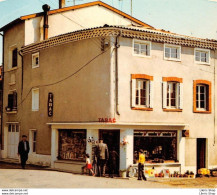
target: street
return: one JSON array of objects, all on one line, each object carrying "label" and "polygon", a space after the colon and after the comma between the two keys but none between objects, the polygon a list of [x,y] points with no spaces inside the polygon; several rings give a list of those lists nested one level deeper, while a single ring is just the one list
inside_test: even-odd
[{"label": "street", "polygon": [[10,165],[4,163],[0,163],[0,188],[217,188],[217,177],[204,178],[190,179],[183,179],[179,178],[175,179],[148,179],[148,181],[139,181],[135,178],[130,179],[110,178],[102,178],[76,174],[54,171],[43,169],[36,167],[28,165],[26,170],[19,169],[19,165]]}]

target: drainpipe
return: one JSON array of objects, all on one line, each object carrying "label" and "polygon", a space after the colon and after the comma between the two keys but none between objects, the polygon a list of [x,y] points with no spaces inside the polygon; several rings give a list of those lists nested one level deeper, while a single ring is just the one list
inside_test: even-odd
[{"label": "drainpipe", "polygon": [[22,69],[22,73],[21,78],[22,76],[21,81],[21,99],[22,101],[23,87],[23,55],[21,49],[18,53],[21,57],[21,63]]},{"label": "drainpipe", "polygon": [[44,11],[44,21],[43,30],[44,28],[43,35],[43,40],[49,39],[48,38],[48,27],[49,29],[48,20],[48,13],[50,9],[50,6],[46,4],[45,3],[42,7],[42,8]]},{"label": "drainpipe", "polygon": [[216,66],[215,68],[216,64],[215,62],[216,60],[216,50],[214,50],[214,88],[213,86],[214,90],[213,89],[214,93],[214,106],[213,105],[214,109],[214,139],[213,146],[215,146],[216,139],[215,141],[216,137],[215,139],[216,134],[215,136],[216,126],[216,111],[215,104],[216,106],[215,99],[216,95],[215,94],[216,93],[215,89],[216,83],[215,84],[216,80],[216,77],[215,79],[216,75],[216,71],[215,73],[216,69]]},{"label": "drainpipe", "polygon": [[3,150],[4,149],[3,138],[3,96],[4,92],[3,94],[4,89],[3,91],[4,87],[4,34],[1,34],[0,32],[0,34],[2,37],[2,51],[3,49],[2,54],[2,70],[1,74],[2,78],[2,95],[1,93],[2,97],[2,107],[0,111],[1,113],[1,127],[0,131],[1,129],[0,145],[0,150]]},{"label": "drainpipe", "polygon": [[120,47],[119,42],[119,38],[121,33],[119,32],[120,33],[116,36],[115,47],[115,83],[116,99],[116,114],[119,115],[120,115],[119,110],[119,85],[118,87],[119,82],[118,65],[118,48]]}]

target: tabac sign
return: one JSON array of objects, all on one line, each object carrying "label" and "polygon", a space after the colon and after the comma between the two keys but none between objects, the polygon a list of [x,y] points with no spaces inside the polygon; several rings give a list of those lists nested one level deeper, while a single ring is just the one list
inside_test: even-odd
[{"label": "tabac sign", "polygon": [[48,96],[48,117],[52,117],[53,115],[53,93],[49,93]]},{"label": "tabac sign", "polygon": [[182,130],[182,137],[189,137],[189,130]]}]

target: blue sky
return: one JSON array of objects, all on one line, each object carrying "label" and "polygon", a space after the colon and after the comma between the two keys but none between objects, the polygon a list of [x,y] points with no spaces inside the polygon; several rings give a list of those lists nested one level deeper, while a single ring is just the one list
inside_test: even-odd
[{"label": "blue sky", "polygon": [[[204,38],[217,39],[217,0],[133,0],[133,16],[155,27],[155,28],[168,30],[175,33],[187,35]],[[2,26],[17,18],[21,16],[37,12],[41,12],[42,10],[41,6],[46,3],[50,5],[52,10],[58,8],[58,0],[0,0],[0,26]],[[130,0],[104,0],[102,1],[121,10],[129,14],[130,14]],[[76,4],[80,4],[93,1],[91,0],[76,0]],[[73,5],[73,0],[66,0],[67,6]],[[2,41],[0,36],[0,54],[2,54]],[[2,55],[0,55],[0,65],[2,62]]]}]

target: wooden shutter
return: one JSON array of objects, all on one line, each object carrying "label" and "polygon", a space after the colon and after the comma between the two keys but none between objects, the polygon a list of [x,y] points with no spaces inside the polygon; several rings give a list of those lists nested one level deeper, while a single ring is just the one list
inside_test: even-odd
[{"label": "wooden shutter", "polygon": [[154,96],[154,88],[153,81],[149,81],[149,107],[152,108],[153,108]]},{"label": "wooden shutter", "polygon": [[32,110],[39,110],[39,89],[34,89],[32,92]]},{"label": "wooden shutter", "polygon": [[183,109],[183,83],[179,83],[179,109]]},{"label": "wooden shutter", "polygon": [[135,107],[136,95],[136,79],[132,79],[132,85],[131,98],[131,106],[134,107]]},{"label": "wooden shutter", "polygon": [[163,103],[163,108],[167,108],[167,82],[163,82],[162,86],[163,90],[162,89],[163,97],[163,101],[162,99]]}]

